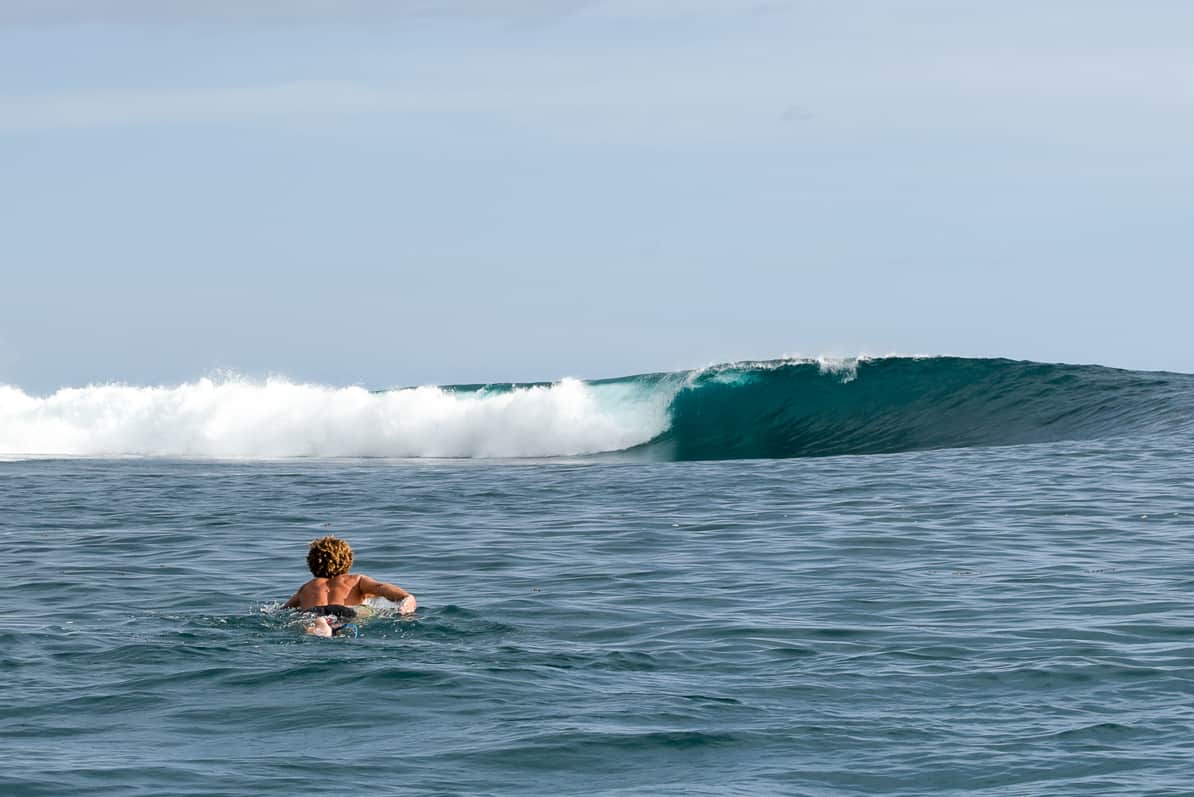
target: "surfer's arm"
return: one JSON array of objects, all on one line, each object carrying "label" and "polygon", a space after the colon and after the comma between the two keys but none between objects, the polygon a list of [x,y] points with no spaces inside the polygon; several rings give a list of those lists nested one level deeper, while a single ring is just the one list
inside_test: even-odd
[{"label": "surfer's arm", "polygon": [[359,583],[359,587],[362,593],[369,596],[377,595],[396,602],[400,601],[408,597],[413,597],[410,593],[395,585],[377,581],[367,576],[361,575]]},{"label": "surfer's arm", "polygon": [[367,596],[377,595],[392,601],[400,603],[400,612],[405,613],[412,613],[416,607],[416,601],[413,595],[400,587],[392,584],[377,581],[367,576],[362,575],[358,583],[358,587],[362,593]]}]

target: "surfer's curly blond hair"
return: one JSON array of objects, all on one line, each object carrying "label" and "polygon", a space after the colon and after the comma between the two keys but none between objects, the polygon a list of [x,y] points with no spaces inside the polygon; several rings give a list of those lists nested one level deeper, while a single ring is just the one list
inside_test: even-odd
[{"label": "surfer's curly blond hair", "polygon": [[346,573],[351,568],[353,561],[353,552],[348,542],[333,536],[326,536],[311,542],[307,557],[307,565],[314,576],[321,578],[328,578]]}]

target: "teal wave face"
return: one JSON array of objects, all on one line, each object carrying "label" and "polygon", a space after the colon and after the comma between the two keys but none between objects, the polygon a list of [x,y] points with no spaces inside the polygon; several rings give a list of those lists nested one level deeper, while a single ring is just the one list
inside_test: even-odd
[{"label": "teal wave face", "polygon": [[[1046,364],[998,359],[935,357],[863,360],[844,368],[827,368],[815,362],[778,361],[720,366],[690,373],[671,399],[669,429],[637,450],[646,458],[675,460],[802,457],[900,452],[925,449],[1022,444],[1191,428],[1194,377],[1180,374],[1132,372],[1096,366]],[[669,375],[638,377],[657,389],[671,389]]]}]

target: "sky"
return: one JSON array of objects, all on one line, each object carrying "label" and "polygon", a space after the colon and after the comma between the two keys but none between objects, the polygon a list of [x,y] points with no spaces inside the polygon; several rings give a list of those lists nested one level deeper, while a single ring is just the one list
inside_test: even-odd
[{"label": "sky", "polygon": [[1162,1],[730,0],[391,0],[8,0],[0,5],[0,382],[40,394],[93,383],[174,384],[221,372],[367,387],[614,376],[784,355],[961,354],[1194,372],[1189,299],[1194,293],[1194,147],[1194,3]]}]

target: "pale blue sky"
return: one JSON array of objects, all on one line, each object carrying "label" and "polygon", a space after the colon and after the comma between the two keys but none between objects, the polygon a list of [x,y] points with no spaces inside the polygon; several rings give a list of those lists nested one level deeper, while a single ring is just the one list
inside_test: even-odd
[{"label": "pale blue sky", "polygon": [[174,384],[222,369],[338,384],[389,385],[608,376],[786,354],[953,353],[1194,371],[1190,315],[1194,158],[1194,4],[1183,2],[791,2],[653,1],[235,2],[228,0],[8,0],[0,11],[0,381],[38,392],[96,381]]}]

